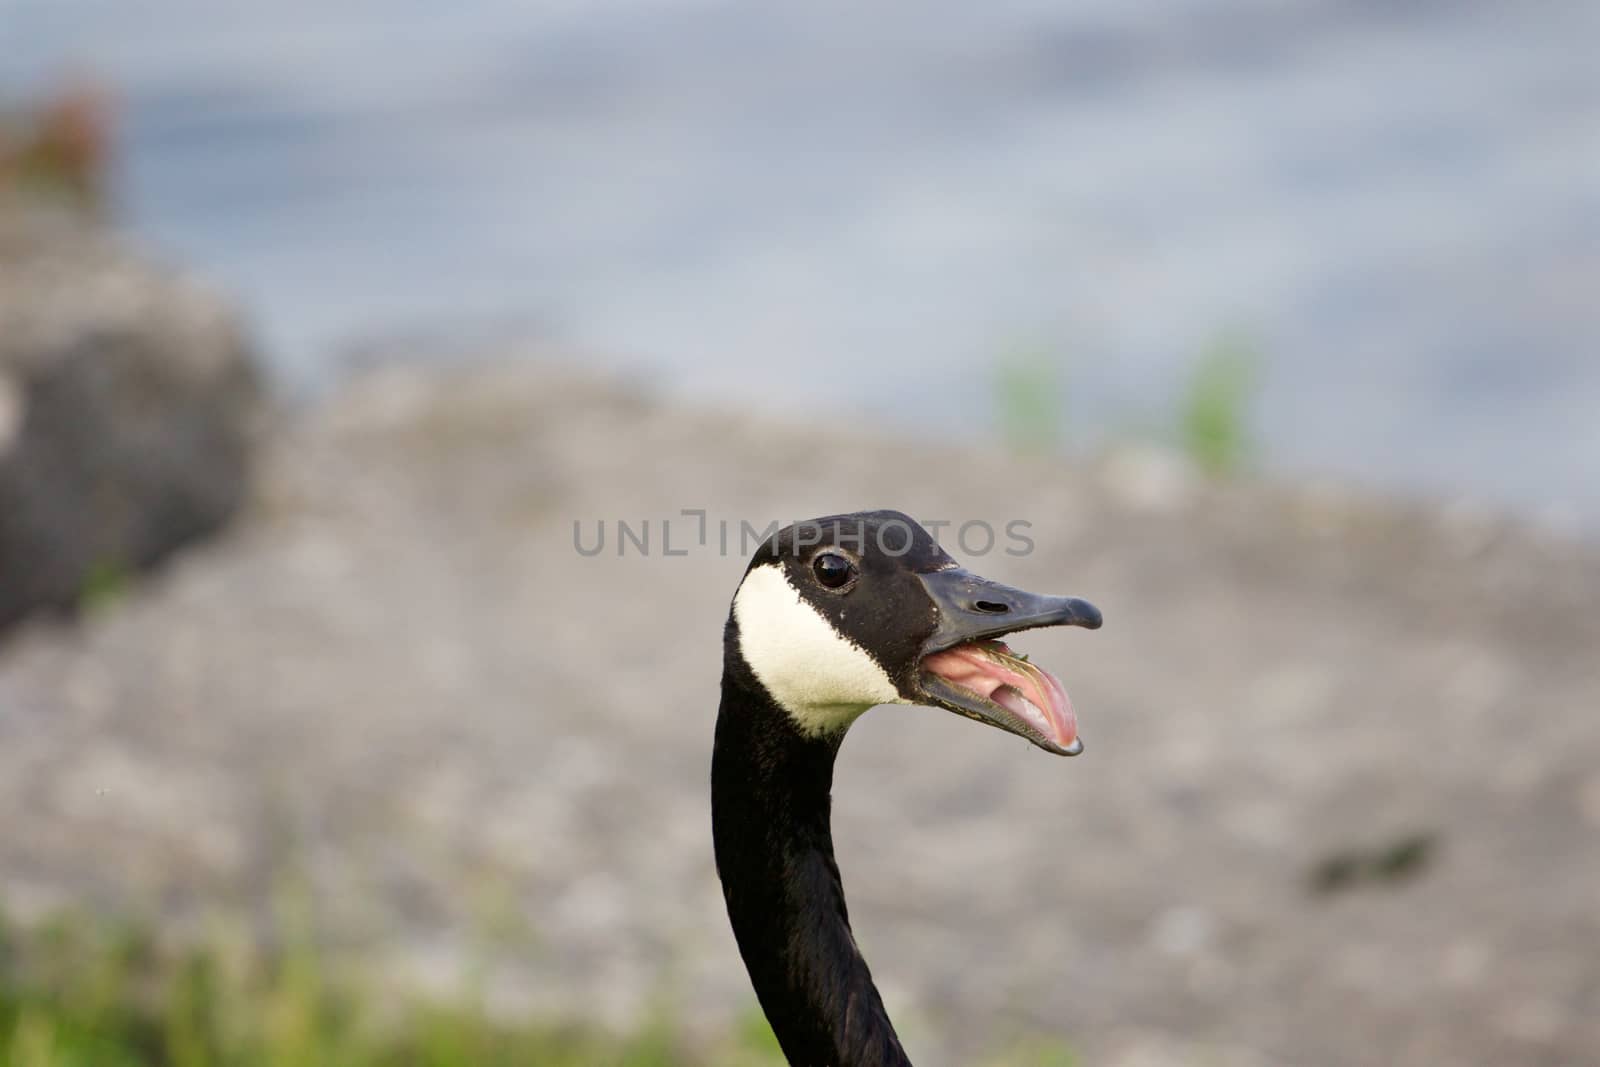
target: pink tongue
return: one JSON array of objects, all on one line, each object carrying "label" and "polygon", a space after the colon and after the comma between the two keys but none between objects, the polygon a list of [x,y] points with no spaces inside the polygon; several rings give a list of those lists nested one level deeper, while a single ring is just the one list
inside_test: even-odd
[{"label": "pink tongue", "polygon": [[1035,665],[1017,660],[1003,644],[994,643],[1005,658],[997,658],[979,645],[967,644],[934,654],[923,661],[922,667],[946,681],[970,690],[1010,711],[1063,748],[1070,746],[1078,734],[1075,715],[1063,686],[1054,675]]}]

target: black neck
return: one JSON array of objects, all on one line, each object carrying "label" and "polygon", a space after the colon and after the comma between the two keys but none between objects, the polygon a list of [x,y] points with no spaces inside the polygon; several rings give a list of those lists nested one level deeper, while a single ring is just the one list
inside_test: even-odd
[{"label": "black neck", "polygon": [[838,740],[806,738],[757,682],[736,651],[736,635],[730,631],[712,765],[712,807],[716,860],[734,932],[760,1003],[789,1062],[796,1067],[910,1067],[851,932],[830,834],[830,791]]}]

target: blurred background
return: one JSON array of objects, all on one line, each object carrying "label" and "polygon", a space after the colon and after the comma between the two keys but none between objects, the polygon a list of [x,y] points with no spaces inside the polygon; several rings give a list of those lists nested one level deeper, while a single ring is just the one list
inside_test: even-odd
[{"label": "blurred background", "polygon": [[[1258,415],[1274,469],[1332,473],[1386,486],[1474,493],[1515,508],[1597,516],[1600,169],[1594,5],[1556,0],[1529,12],[1499,4],[1272,2],[1038,5],[867,11],[827,4],[755,10],[720,3],[474,4],[463,10],[390,2],[219,6],[198,0],[5,0],[0,89],[25,99],[75,72],[101,80],[120,108],[111,204],[129,230],[220,284],[253,315],[270,368],[287,383],[326,383],[351,344],[413,330],[535,330],[569,340],[678,394],[766,408],[825,402],[912,428],[920,414],[977,435],[991,427],[971,401],[990,390],[995,363],[1020,350],[1049,352],[1073,438],[1091,442],[1160,419],[1204,349],[1238,336],[1261,350]],[[836,380],[847,369],[857,387],[842,401]]]},{"label": "blurred background", "polygon": [[[702,795],[724,614],[744,553],[662,557],[666,526],[694,507],[739,527],[859,507],[900,507],[926,520],[1031,521],[1038,553],[969,561],[998,579],[1089,595],[1112,621],[1103,635],[1040,638],[1080,701],[1091,758],[1063,768],[957,723],[881,710],[855,730],[840,767],[839,844],[858,932],[919,1063],[1577,1063],[1600,1057],[1600,683],[1591,653],[1600,641],[1600,6],[1332,0],[753,8],[714,2],[230,4],[183,0],[0,0],[0,794],[15,825],[0,837],[0,903],[16,924],[0,945],[0,1064],[764,1062],[773,1055],[719,911]],[[622,551],[618,522],[652,526],[656,553]],[[608,526],[613,539],[592,559],[574,548]],[[429,1005],[395,1023],[393,995]]]}]

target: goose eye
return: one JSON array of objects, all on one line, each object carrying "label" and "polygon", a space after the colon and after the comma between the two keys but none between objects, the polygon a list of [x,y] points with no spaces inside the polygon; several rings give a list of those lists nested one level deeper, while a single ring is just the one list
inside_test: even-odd
[{"label": "goose eye", "polygon": [[845,556],[832,552],[826,552],[818,555],[813,562],[812,569],[819,583],[828,589],[839,589],[848,583],[855,575],[855,564]]}]

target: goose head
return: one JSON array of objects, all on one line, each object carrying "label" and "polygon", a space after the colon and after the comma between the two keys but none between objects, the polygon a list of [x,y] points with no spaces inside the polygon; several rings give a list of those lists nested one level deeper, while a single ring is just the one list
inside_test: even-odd
[{"label": "goose head", "polygon": [[1054,754],[1075,755],[1082,751],[1075,714],[1063,686],[1054,675],[1011,651],[1001,638],[1020,631],[1049,626],[1100,627],[1101,613],[1077,597],[1040,595],[997,583],[965,570],[915,521],[896,511],[875,511],[827,517],[793,524],[777,532],[756,552],[736,593],[728,627],[728,657],[736,657],[804,736],[839,737],[865,710],[880,703],[935,706],[1013,733]]}]

